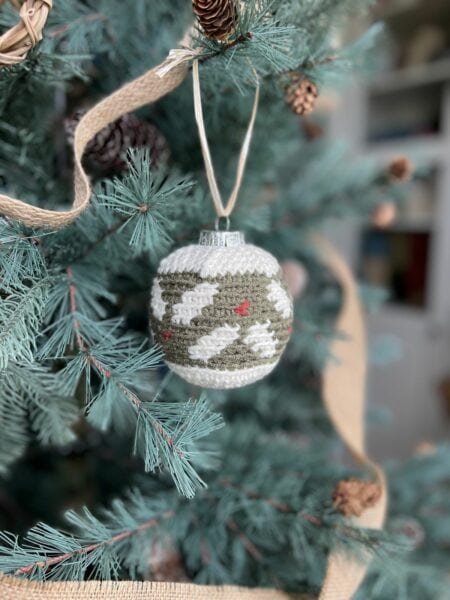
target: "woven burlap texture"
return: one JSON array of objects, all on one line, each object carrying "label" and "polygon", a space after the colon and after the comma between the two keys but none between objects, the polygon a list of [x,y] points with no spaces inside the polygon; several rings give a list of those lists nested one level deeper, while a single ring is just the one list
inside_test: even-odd
[{"label": "woven burlap texture", "polygon": [[[330,417],[337,431],[358,462],[368,467],[382,487],[381,499],[375,507],[365,512],[356,522],[363,527],[379,529],[383,526],[387,505],[386,483],[382,470],[367,457],[365,445],[364,415],[367,354],[363,315],[356,283],[346,263],[328,243],[320,239],[319,245],[324,263],[335,276],[343,291],[343,307],[336,328],[346,335],[346,339],[334,340],[330,351],[337,360],[331,362],[324,374],[324,401]],[[88,142],[104,127],[124,114],[163,97],[181,84],[188,71],[186,63],[179,64],[161,73],[167,61],[111,95],[90,110],[79,123],[75,135],[75,171],[74,180],[75,198],[72,210],[60,213],[31,206],[23,201],[0,195],[0,213],[27,225],[55,228],[62,227],[73,221],[88,206],[91,193],[89,180],[81,165],[81,158]],[[186,584],[162,583],[57,583],[29,583],[6,577],[0,577],[0,598],[7,600],[70,600],[111,599],[206,600],[261,599],[285,600],[293,596],[274,590],[245,590],[227,587],[200,587]],[[336,550],[330,556],[320,600],[350,600],[361,584],[367,569],[366,564]]]},{"label": "woven burlap texture", "polygon": [[72,209],[65,212],[52,211],[32,206],[21,200],[4,195],[0,195],[0,214],[21,222],[26,225],[34,227],[61,228],[72,222],[88,207],[91,194],[89,179],[82,166],[81,160],[87,144],[105,127],[123,115],[149,103],[154,102],[177,88],[185,78],[187,71],[187,65],[181,64],[170,70],[163,78],[157,72],[162,65],[150,70],[141,77],[131,82],[103,100],[86,113],[79,123],[75,133],[74,144],[74,200]]},{"label": "woven burlap texture", "polygon": [[144,583],[132,582],[115,583],[109,582],[63,583],[50,583],[44,584],[22,581],[15,581],[10,578],[0,577],[0,596],[2,600],[195,600],[307,600],[307,596],[291,595],[271,590],[251,590],[244,588],[221,586],[223,587],[207,587],[190,584],[162,583],[148,582]]},{"label": "woven burlap texture", "polygon": [[[47,21],[48,14],[52,7],[53,0],[27,0],[20,6],[19,0],[10,0],[13,5],[19,9],[19,22],[0,36],[0,67],[10,66],[22,62],[26,57],[28,53],[43,38],[43,29]],[[5,3],[5,0],[0,0],[0,6]]]}]

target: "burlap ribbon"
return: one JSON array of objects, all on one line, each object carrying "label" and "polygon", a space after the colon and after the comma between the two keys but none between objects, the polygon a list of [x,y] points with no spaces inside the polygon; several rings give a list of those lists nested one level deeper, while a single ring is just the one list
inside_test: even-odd
[{"label": "burlap ribbon", "polygon": [[32,206],[21,200],[4,195],[0,195],[0,214],[11,218],[31,227],[43,227],[55,229],[61,228],[71,223],[88,207],[91,195],[91,189],[89,179],[82,166],[81,159],[88,143],[106,126],[113,122],[126,113],[137,109],[151,102],[155,102],[175,89],[181,84],[187,73],[186,63],[173,67],[163,78],[157,73],[161,65],[149,71],[139,78],[127,84],[96,105],[83,116],[76,129],[74,139],[74,201],[71,211],[54,211]]},{"label": "burlap ribbon", "polygon": [[[53,0],[27,0],[21,5],[19,0],[9,0],[18,9],[20,19],[18,23],[0,36],[0,67],[11,66],[21,62],[25,59],[31,49],[41,40],[43,36],[42,32],[47,20],[48,15],[52,7]],[[0,0],[0,5],[6,1]]]},{"label": "burlap ribbon", "polygon": [[[324,374],[324,402],[336,429],[355,458],[369,469],[382,487],[383,493],[377,505],[366,512],[358,521],[359,526],[378,529],[382,527],[387,507],[387,496],[384,475],[380,468],[371,462],[366,453],[364,419],[366,368],[366,343],[362,310],[355,281],[345,262],[329,244],[322,240],[319,245],[324,264],[334,273],[343,290],[343,306],[337,325],[338,330],[346,334],[348,339],[339,339],[332,344],[331,351],[337,360],[329,365]],[[186,63],[177,64],[170,69],[170,60],[165,62],[123,87],[91,109],[81,120],[75,133],[74,204],[70,211],[58,212],[30,206],[26,202],[0,195],[0,213],[30,226],[57,228],[67,225],[80,215],[89,204],[91,193],[89,180],[81,164],[81,158],[88,142],[104,127],[126,113],[161,98],[179,86],[188,72]],[[136,600],[152,599],[163,600],[233,600],[258,599],[285,600],[294,596],[276,590],[254,590],[231,587],[208,587],[171,583],[96,582],[80,583],[39,583],[23,581],[8,577],[0,577],[0,597],[5,600]],[[355,559],[340,550],[335,550],[330,556],[320,600],[350,600],[359,587],[366,573],[366,564]]]}]

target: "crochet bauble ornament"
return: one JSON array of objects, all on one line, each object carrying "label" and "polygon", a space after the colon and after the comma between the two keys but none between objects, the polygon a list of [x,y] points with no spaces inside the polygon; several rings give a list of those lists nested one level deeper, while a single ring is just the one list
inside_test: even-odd
[{"label": "crochet bauble ornament", "polygon": [[198,244],[184,247],[174,252],[162,261],[152,287],[151,300],[151,325],[155,339],[164,350],[166,363],[173,371],[188,382],[205,388],[224,389],[238,388],[260,380],[275,368],[288,342],[292,330],[293,302],[279,264],[271,254],[255,246],[247,244],[241,232],[203,231]]}]

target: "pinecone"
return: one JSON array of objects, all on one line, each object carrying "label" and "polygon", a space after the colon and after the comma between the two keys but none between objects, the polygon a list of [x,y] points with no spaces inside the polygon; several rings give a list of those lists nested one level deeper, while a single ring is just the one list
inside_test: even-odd
[{"label": "pinecone", "polygon": [[323,128],[319,125],[310,120],[305,119],[302,123],[303,123],[303,131],[306,138],[310,141],[315,141],[323,137],[325,132]]},{"label": "pinecone", "polygon": [[149,566],[149,571],[146,579],[154,581],[167,582],[189,582],[189,580],[184,562],[182,556],[169,539],[155,540],[151,547],[151,552]]},{"label": "pinecone", "polygon": [[363,480],[351,479],[352,480],[340,481],[337,485],[333,494],[333,498],[334,508],[347,517],[358,517],[362,515],[365,510],[372,507],[377,503],[381,496],[381,489],[378,483]]},{"label": "pinecone", "polygon": [[237,5],[237,0],[192,0],[193,8],[195,14],[206,36],[212,39],[219,40],[223,40],[229,37],[233,33],[236,28],[238,18]]},{"label": "pinecone", "polygon": [[393,182],[400,182],[398,183],[409,181],[412,177],[414,168],[410,160],[405,156],[400,156],[392,160],[388,168],[388,179]]},{"label": "pinecone", "polygon": [[[130,113],[123,116],[100,131],[87,146],[84,157],[91,165],[94,170],[99,171],[102,175],[109,174],[119,174],[127,168],[126,156],[129,148],[149,147],[153,165],[157,165],[168,160],[170,153],[166,139],[155,126],[138,118]],[[73,146],[74,133],[77,125],[86,111],[78,110],[65,121],[66,132],[68,143]]]},{"label": "pinecone", "polygon": [[315,107],[316,100],[319,94],[317,86],[312,82],[299,74],[295,74],[292,78],[290,85],[286,89],[286,102],[294,113],[300,116],[305,116],[311,114]]}]

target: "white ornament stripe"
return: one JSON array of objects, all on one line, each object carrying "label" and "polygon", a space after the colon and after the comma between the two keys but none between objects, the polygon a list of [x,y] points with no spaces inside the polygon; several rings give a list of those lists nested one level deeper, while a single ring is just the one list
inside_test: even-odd
[{"label": "white ornament stripe", "polygon": [[159,321],[162,321],[165,313],[166,307],[168,303],[162,300],[162,295],[163,291],[161,287],[159,279],[155,279],[154,284],[152,289],[151,300],[151,306],[153,314]]},{"label": "white ornament stripe", "polygon": [[262,274],[272,278],[280,272],[280,266],[274,257],[263,249],[247,244],[235,247],[211,247],[196,245],[191,245],[177,250],[162,261],[159,270],[159,274],[182,273],[188,272],[197,274],[204,278],[211,278],[223,276],[229,274],[233,275],[250,273],[251,274]]},{"label": "white ornament stripe", "polygon": [[197,340],[196,344],[188,348],[188,352],[191,359],[206,362],[211,358],[220,354],[225,349],[230,346],[233,342],[239,338],[239,324],[233,327],[229,325],[224,325],[226,326],[216,328],[208,335],[201,337]]},{"label": "white ornament stripe", "polygon": [[220,371],[216,369],[197,367],[184,366],[167,361],[167,366],[179,376],[191,384],[210,389],[232,389],[242,387],[253,383],[261,379],[273,371],[280,360],[275,361],[275,362],[245,369]]},{"label": "white ornament stripe", "polygon": [[269,320],[264,323],[257,323],[248,329],[248,333],[243,340],[246,345],[248,345],[253,352],[262,358],[272,358],[276,353],[277,340],[274,337],[274,332],[269,330],[271,324]]},{"label": "white ornament stripe", "polygon": [[281,314],[283,318],[287,319],[291,317],[293,313],[292,301],[288,294],[278,282],[273,280],[267,287],[269,292],[268,296],[268,300],[274,303],[276,310]]},{"label": "white ornament stripe", "polygon": [[200,315],[205,307],[213,304],[214,297],[218,292],[219,285],[206,282],[197,285],[193,290],[183,293],[181,298],[181,302],[173,306],[173,312],[172,321],[174,324],[188,326],[194,318]]}]

